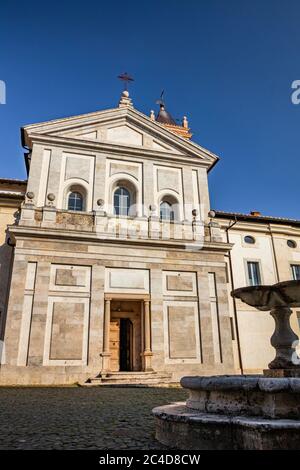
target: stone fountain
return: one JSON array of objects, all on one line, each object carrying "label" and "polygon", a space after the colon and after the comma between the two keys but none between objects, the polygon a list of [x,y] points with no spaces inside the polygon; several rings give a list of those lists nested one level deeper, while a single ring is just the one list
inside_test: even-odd
[{"label": "stone fountain", "polygon": [[215,450],[240,449],[255,450],[290,449],[300,449],[300,360],[296,351],[298,337],[290,327],[289,318],[292,312],[291,308],[300,307],[300,281],[288,281],[269,286],[252,286],[234,290],[230,295],[262,311],[269,311],[275,321],[275,329],[270,341],[276,352],[275,358],[262,375],[243,376],[182,377],[181,386],[189,390],[189,397],[185,403],[176,403],[156,408],[152,411],[156,420],[156,438],[163,444],[181,449],[204,450],[208,449]]}]

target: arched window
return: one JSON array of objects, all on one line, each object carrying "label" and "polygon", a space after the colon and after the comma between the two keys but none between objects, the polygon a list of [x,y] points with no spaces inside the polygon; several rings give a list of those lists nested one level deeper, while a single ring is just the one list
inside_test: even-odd
[{"label": "arched window", "polygon": [[167,201],[162,201],[160,205],[160,216],[161,220],[168,221],[174,221],[175,216],[174,215],[174,210],[171,203]]},{"label": "arched window", "polygon": [[84,200],[82,194],[77,191],[73,191],[69,194],[68,199],[68,210],[77,211],[83,211],[84,209]]},{"label": "arched window", "polygon": [[128,190],[124,187],[119,187],[115,190],[114,195],[114,211],[116,215],[127,216],[128,216],[131,203],[130,198],[130,194]]}]

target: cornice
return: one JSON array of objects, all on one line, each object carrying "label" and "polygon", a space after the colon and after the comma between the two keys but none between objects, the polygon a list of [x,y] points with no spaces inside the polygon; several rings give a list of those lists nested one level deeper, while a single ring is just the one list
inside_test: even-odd
[{"label": "cornice", "polygon": [[122,114],[126,115],[126,108],[111,108],[92,112],[77,115],[54,119],[26,125],[22,127],[26,132],[34,128],[42,128],[46,126],[51,126],[55,129],[59,129],[62,123],[69,122],[67,123],[72,123],[72,121],[85,120],[85,119],[89,120],[95,117],[99,118],[100,114],[104,115],[107,114],[107,115],[118,112],[118,114]]},{"label": "cornice", "polygon": [[110,244],[122,246],[137,246],[144,249],[169,249],[177,251],[179,250],[189,252],[194,252],[198,254],[201,252],[218,252],[225,253],[232,249],[233,245],[234,244],[222,242],[204,242],[202,249],[195,249],[197,246],[197,242],[194,243],[188,240],[168,240],[146,239],[126,239],[108,238],[102,239],[94,232],[55,229],[31,227],[25,226],[9,225],[8,227],[10,234],[16,238],[27,239],[39,239],[56,240],[61,241],[63,240],[75,242],[88,242],[94,244]]},{"label": "cornice", "polygon": [[[176,134],[166,128],[161,124],[152,120],[147,116],[137,110],[130,108],[115,108],[113,109],[77,116],[50,121],[43,123],[29,125],[22,128],[26,136],[25,142],[29,147],[32,139],[37,135],[46,135],[50,138],[55,132],[63,132],[69,130],[73,130],[84,125],[103,124],[121,119],[125,119],[134,124],[142,130],[146,132],[159,137],[163,139],[167,144],[171,145],[185,154],[193,155],[193,157],[197,156],[203,159],[207,167],[212,167],[219,160],[218,156],[203,147]],[[93,142],[89,141],[88,144],[98,144],[99,142]],[[165,152],[159,152],[159,155]],[[68,138],[63,137],[67,141]]]},{"label": "cornice", "polygon": [[14,197],[12,197],[0,196],[0,206],[1,208],[10,207],[17,209],[19,209],[24,199],[24,196]]},{"label": "cornice", "polygon": [[[288,235],[300,236],[300,226],[296,227],[288,224],[285,225],[281,223],[280,224],[272,223],[266,223],[258,222],[252,221],[254,222],[238,222],[230,229],[229,233],[236,232],[252,232],[268,234],[268,233]],[[218,221],[223,229],[227,228],[230,222],[229,220],[221,220],[218,217]]]},{"label": "cornice", "polygon": [[111,144],[106,142],[88,141],[59,136],[51,136],[46,134],[32,133],[31,138],[32,144],[37,143],[65,148],[69,150],[73,148],[80,150],[89,151],[95,153],[100,152],[109,153],[113,155],[122,155],[132,157],[144,158],[145,157],[156,160],[157,162],[162,161],[185,163],[189,162],[196,166],[207,168],[211,167],[211,163],[194,155],[193,156],[181,154],[171,154],[171,152],[167,152],[157,151],[143,147],[121,145],[119,144]]}]

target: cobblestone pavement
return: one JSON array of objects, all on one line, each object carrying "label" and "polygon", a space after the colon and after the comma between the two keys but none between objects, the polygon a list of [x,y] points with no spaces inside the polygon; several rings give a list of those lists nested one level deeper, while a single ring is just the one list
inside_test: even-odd
[{"label": "cobblestone pavement", "polygon": [[186,392],[178,388],[103,388],[99,387],[91,388],[69,387],[67,388],[0,388],[0,449],[149,449],[167,449],[154,439],[154,420],[151,413],[153,407],[186,399]]}]

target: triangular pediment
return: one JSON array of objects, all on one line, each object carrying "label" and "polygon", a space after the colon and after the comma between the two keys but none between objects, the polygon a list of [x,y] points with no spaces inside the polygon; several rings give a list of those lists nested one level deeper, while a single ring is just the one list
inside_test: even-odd
[{"label": "triangular pediment", "polygon": [[200,146],[177,135],[160,124],[152,120],[148,117],[132,108],[116,108],[113,109],[45,122],[24,127],[24,131],[25,143],[30,147],[31,141],[38,136],[48,137],[54,139],[84,143],[99,145],[103,144],[121,147],[129,147],[157,153],[169,154],[201,158],[208,167],[214,164],[218,157]]},{"label": "triangular pediment", "polygon": [[128,146],[143,147],[156,150],[156,151],[180,153],[174,146],[166,144],[159,136],[154,136],[141,127],[131,122],[125,118],[121,118],[105,123],[98,122],[93,124],[69,130],[57,132],[54,135],[81,140],[88,140],[112,144],[118,144]]}]

